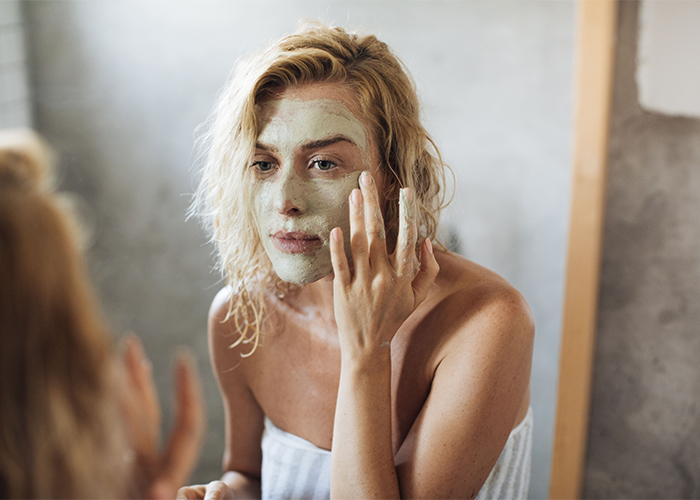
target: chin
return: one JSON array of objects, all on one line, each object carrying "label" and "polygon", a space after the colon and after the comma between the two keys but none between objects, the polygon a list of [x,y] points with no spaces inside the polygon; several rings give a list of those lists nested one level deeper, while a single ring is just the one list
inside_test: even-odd
[{"label": "chin", "polygon": [[328,270],[320,270],[305,272],[289,272],[289,270],[285,270],[281,271],[275,268],[275,270],[281,280],[289,283],[303,285],[315,282],[327,276],[332,273],[332,269]]},{"label": "chin", "polygon": [[305,253],[285,253],[277,251],[273,248],[268,250],[268,256],[278,277],[284,282],[302,285],[313,283],[333,273],[333,269],[330,257],[330,252],[321,250],[311,254]]}]

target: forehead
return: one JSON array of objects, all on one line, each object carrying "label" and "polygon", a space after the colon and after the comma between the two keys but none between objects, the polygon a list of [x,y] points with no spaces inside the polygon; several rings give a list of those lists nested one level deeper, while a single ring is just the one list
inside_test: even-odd
[{"label": "forehead", "polygon": [[338,84],[312,84],[304,86],[288,88],[257,106],[256,110],[260,121],[259,139],[273,142],[315,140],[337,135],[348,135],[361,149],[368,150],[371,140],[368,128],[361,118],[357,101],[352,91]]},{"label": "forehead", "polygon": [[270,98],[259,104],[258,109],[264,108],[269,103],[282,100],[303,101],[325,100],[330,101],[335,101],[345,107],[353,115],[362,122],[362,110],[356,95],[350,88],[345,85],[338,83],[332,83],[314,82],[285,88],[277,92]]}]

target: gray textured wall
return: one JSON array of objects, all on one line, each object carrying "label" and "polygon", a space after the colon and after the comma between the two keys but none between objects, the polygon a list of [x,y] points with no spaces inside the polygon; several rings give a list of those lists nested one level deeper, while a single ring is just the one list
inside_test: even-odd
[{"label": "gray textured wall", "polygon": [[584,498],[700,498],[700,267],[700,120],[666,116],[642,111],[639,106],[634,75],[636,51],[638,3],[621,1],[610,152],[600,306]]},{"label": "gray textured wall", "polygon": [[456,173],[456,199],[444,219],[462,254],[503,274],[523,292],[535,312],[537,327],[532,389],[536,418],[532,497],[543,498],[547,493],[558,354],[569,187],[574,3],[545,1],[457,2],[448,1],[228,2],[201,1],[143,2],[25,1],[33,66],[37,126],[62,153],[64,185],[84,198],[84,212],[96,230],[90,256],[91,268],[111,324],[117,334],[131,328],[141,335],[154,364],[159,387],[167,405],[169,360],[177,344],[193,345],[206,378],[210,433],[195,479],[206,481],[220,474],[223,426],[221,407],[205,351],[205,317],[209,302],[220,285],[219,277],[211,272],[211,250],[196,223],[183,220],[192,188],[193,131],[206,117],[236,58],[294,30],[298,18],[311,17],[376,33],[399,53],[413,73],[425,104],[425,121]]},{"label": "gray textured wall", "polygon": [[31,125],[31,112],[30,97],[27,73],[25,42],[25,35],[20,5],[20,0],[1,0],[0,5],[0,128],[27,127]]}]

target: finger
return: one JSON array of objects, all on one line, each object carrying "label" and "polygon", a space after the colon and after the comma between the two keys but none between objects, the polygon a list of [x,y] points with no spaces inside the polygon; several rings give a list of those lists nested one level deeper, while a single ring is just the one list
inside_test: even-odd
[{"label": "finger", "polygon": [[184,484],[189,476],[197,460],[201,447],[205,424],[204,411],[204,404],[201,386],[193,355],[186,350],[178,354],[175,369],[176,397],[176,412],[173,427],[168,440],[162,460],[162,467],[157,477],[170,480],[176,486]]},{"label": "finger", "polygon": [[125,343],[126,347],[125,352],[125,362],[130,383],[136,391],[140,401],[141,406],[146,412],[150,425],[159,429],[160,427],[160,406],[158,400],[157,392],[153,378],[151,362],[146,356],[140,339],[135,334],[131,333],[127,337]]},{"label": "finger", "polygon": [[360,184],[364,201],[365,223],[370,254],[371,259],[386,259],[387,254],[386,247],[386,234],[376,184],[370,172],[365,170],[360,177]]},{"label": "finger", "polygon": [[350,230],[352,257],[356,276],[368,267],[368,245],[367,234],[365,229],[363,196],[359,189],[353,189],[350,196]]},{"label": "finger", "polygon": [[143,367],[141,363],[139,351],[139,339],[134,334],[129,333],[124,342],[124,348],[123,359],[128,381],[132,387],[140,388],[143,377],[142,373]]},{"label": "finger", "polygon": [[124,371],[121,402],[125,420],[128,424],[130,444],[141,462],[150,468],[155,466],[157,455],[157,446],[160,436],[160,410],[153,381],[151,365],[145,356],[140,340],[133,334],[129,334],[124,341],[123,363]]},{"label": "finger", "polygon": [[394,266],[399,276],[408,275],[410,279],[413,279],[416,268],[415,246],[417,237],[417,229],[416,216],[414,206],[413,194],[409,187],[400,190],[399,217],[399,230],[396,249],[394,253]]},{"label": "finger", "polygon": [[206,494],[206,485],[194,485],[190,486],[181,488],[177,491],[177,500],[199,500],[203,499]]},{"label": "finger", "polygon": [[439,266],[435,258],[431,242],[427,237],[421,246],[420,268],[412,283],[412,287],[414,292],[414,298],[416,307],[424,300],[439,271]]},{"label": "finger", "polygon": [[120,340],[119,347],[119,358],[116,366],[118,381],[118,388],[124,412],[131,414],[136,406],[138,406],[136,392],[134,389],[135,382],[133,380],[134,375],[132,373],[136,364],[133,359],[134,353],[130,352],[133,348],[129,346],[128,338]]},{"label": "finger", "polygon": [[226,484],[221,481],[213,481],[207,485],[206,490],[206,494],[203,500],[233,500],[233,494]]},{"label": "finger", "polygon": [[168,480],[156,480],[149,486],[147,493],[147,498],[151,500],[171,500],[177,496],[180,497],[176,487]]},{"label": "finger", "polygon": [[331,259],[335,277],[340,284],[347,286],[351,281],[351,277],[346,254],[345,254],[342,230],[337,227],[330,232],[330,247]]}]

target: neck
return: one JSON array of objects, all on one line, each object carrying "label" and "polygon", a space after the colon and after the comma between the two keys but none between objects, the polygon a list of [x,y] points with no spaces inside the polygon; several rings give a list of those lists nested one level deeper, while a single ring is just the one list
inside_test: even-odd
[{"label": "neck", "polygon": [[327,276],[307,285],[303,286],[305,302],[312,305],[317,308],[324,318],[334,318],[333,282],[333,275],[332,273]]},{"label": "neck", "polygon": [[282,301],[288,305],[297,314],[301,315],[305,321],[322,322],[326,325],[323,331],[332,332],[335,336],[337,331],[334,314],[333,291],[333,274],[309,284],[299,286],[294,292],[286,296]]}]

